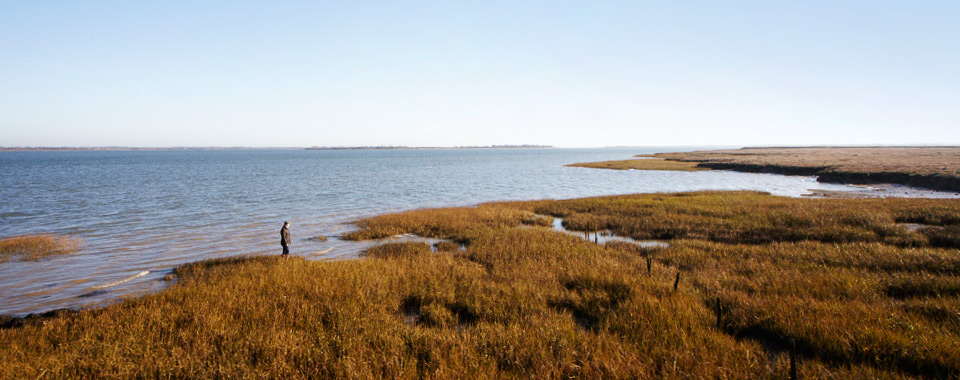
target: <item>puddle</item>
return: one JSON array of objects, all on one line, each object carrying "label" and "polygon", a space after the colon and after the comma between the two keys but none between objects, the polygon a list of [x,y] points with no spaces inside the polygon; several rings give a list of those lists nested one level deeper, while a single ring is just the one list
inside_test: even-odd
[{"label": "puddle", "polygon": [[926,224],[912,223],[897,223],[897,226],[899,226],[904,228],[909,231],[913,232],[917,232],[919,230],[923,228],[930,227],[937,227],[930,225]]},{"label": "puddle", "polygon": [[420,319],[420,315],[419,310],[411,308],[405,308],[402,312],[403,322],[408,325],[416,325]]},{"label": "puddle", "polygon": [[449,239],[445,239],[427,238],[412,234],[407,233],[393,236],[391,237],[375,240],[378,244],[387,243],[425,243],[430,246],[432,252],[440,252],[442,246],[450,244],[456,245],[458,251],[463,252],[467,251],[467,245],[455,242]]},{"label": "puddle", "polygon": [[419,321],[421,317],[420,309],[422,301],[418,298],[413,297],[409,297],[403,301],[400,308],[400,312],[404,323],[408,325],[416,325]]},{"label": "puddle", "polygon": [[553,230],[580,237],[587,241],[591,241],[598,244],[604,244],[608,242],[620,242],[634,244],[644,248],[665,248],[671,245],[667,242],[656,240],[637,240],[627,237],[617,236],[608,230],[591,233],[587,232],[568,230],[563,225],[563,219],[558,217],[554,217],[552,226]]}]

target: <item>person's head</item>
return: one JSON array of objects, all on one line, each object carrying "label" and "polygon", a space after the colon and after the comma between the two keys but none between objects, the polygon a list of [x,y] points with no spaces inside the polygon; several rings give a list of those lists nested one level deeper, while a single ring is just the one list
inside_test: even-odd
[{"label": "person's head", "polygon": [[289,221],[285,221],[284,223],[284,227],[289,227],[290,225]]}]

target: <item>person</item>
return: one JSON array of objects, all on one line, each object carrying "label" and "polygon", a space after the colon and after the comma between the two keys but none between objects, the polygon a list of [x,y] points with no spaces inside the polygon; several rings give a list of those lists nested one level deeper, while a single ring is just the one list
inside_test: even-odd
[{"label": "person", "polygon": [[290,224],[288,221],[285,221],[283,226],[280,231],[281,239],[280,243],[282,247],[282,256],[286,256],[289,254],[290,236],[289,230],[288,228]]}]

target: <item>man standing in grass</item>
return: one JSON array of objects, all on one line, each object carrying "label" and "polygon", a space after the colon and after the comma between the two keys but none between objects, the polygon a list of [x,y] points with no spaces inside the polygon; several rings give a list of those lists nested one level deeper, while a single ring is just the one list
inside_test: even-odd
[{"label": "man standing in grass", "polygon": [[288,221],[285,221],[283,226],[280,232],[281,236],[282,256],[286,257],[289,253],[290,235],[288,228],[290,224]]}]

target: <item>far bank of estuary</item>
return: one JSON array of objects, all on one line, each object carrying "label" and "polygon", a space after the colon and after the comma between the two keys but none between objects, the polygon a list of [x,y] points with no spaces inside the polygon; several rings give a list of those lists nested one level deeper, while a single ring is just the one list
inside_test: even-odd
[{"label": "far bank of estuary", "polygon": [[670,170],[731,170],[754,173],[766,173],[807,176],[816,176],[820,182],[851,184],[895,184],[951,192],[960,192],[960,147],[798,147],[794,148],[745,148],[741,149],[643,154],[638,155],[642,159],[578,163],[571,166],[607,169]]}]

